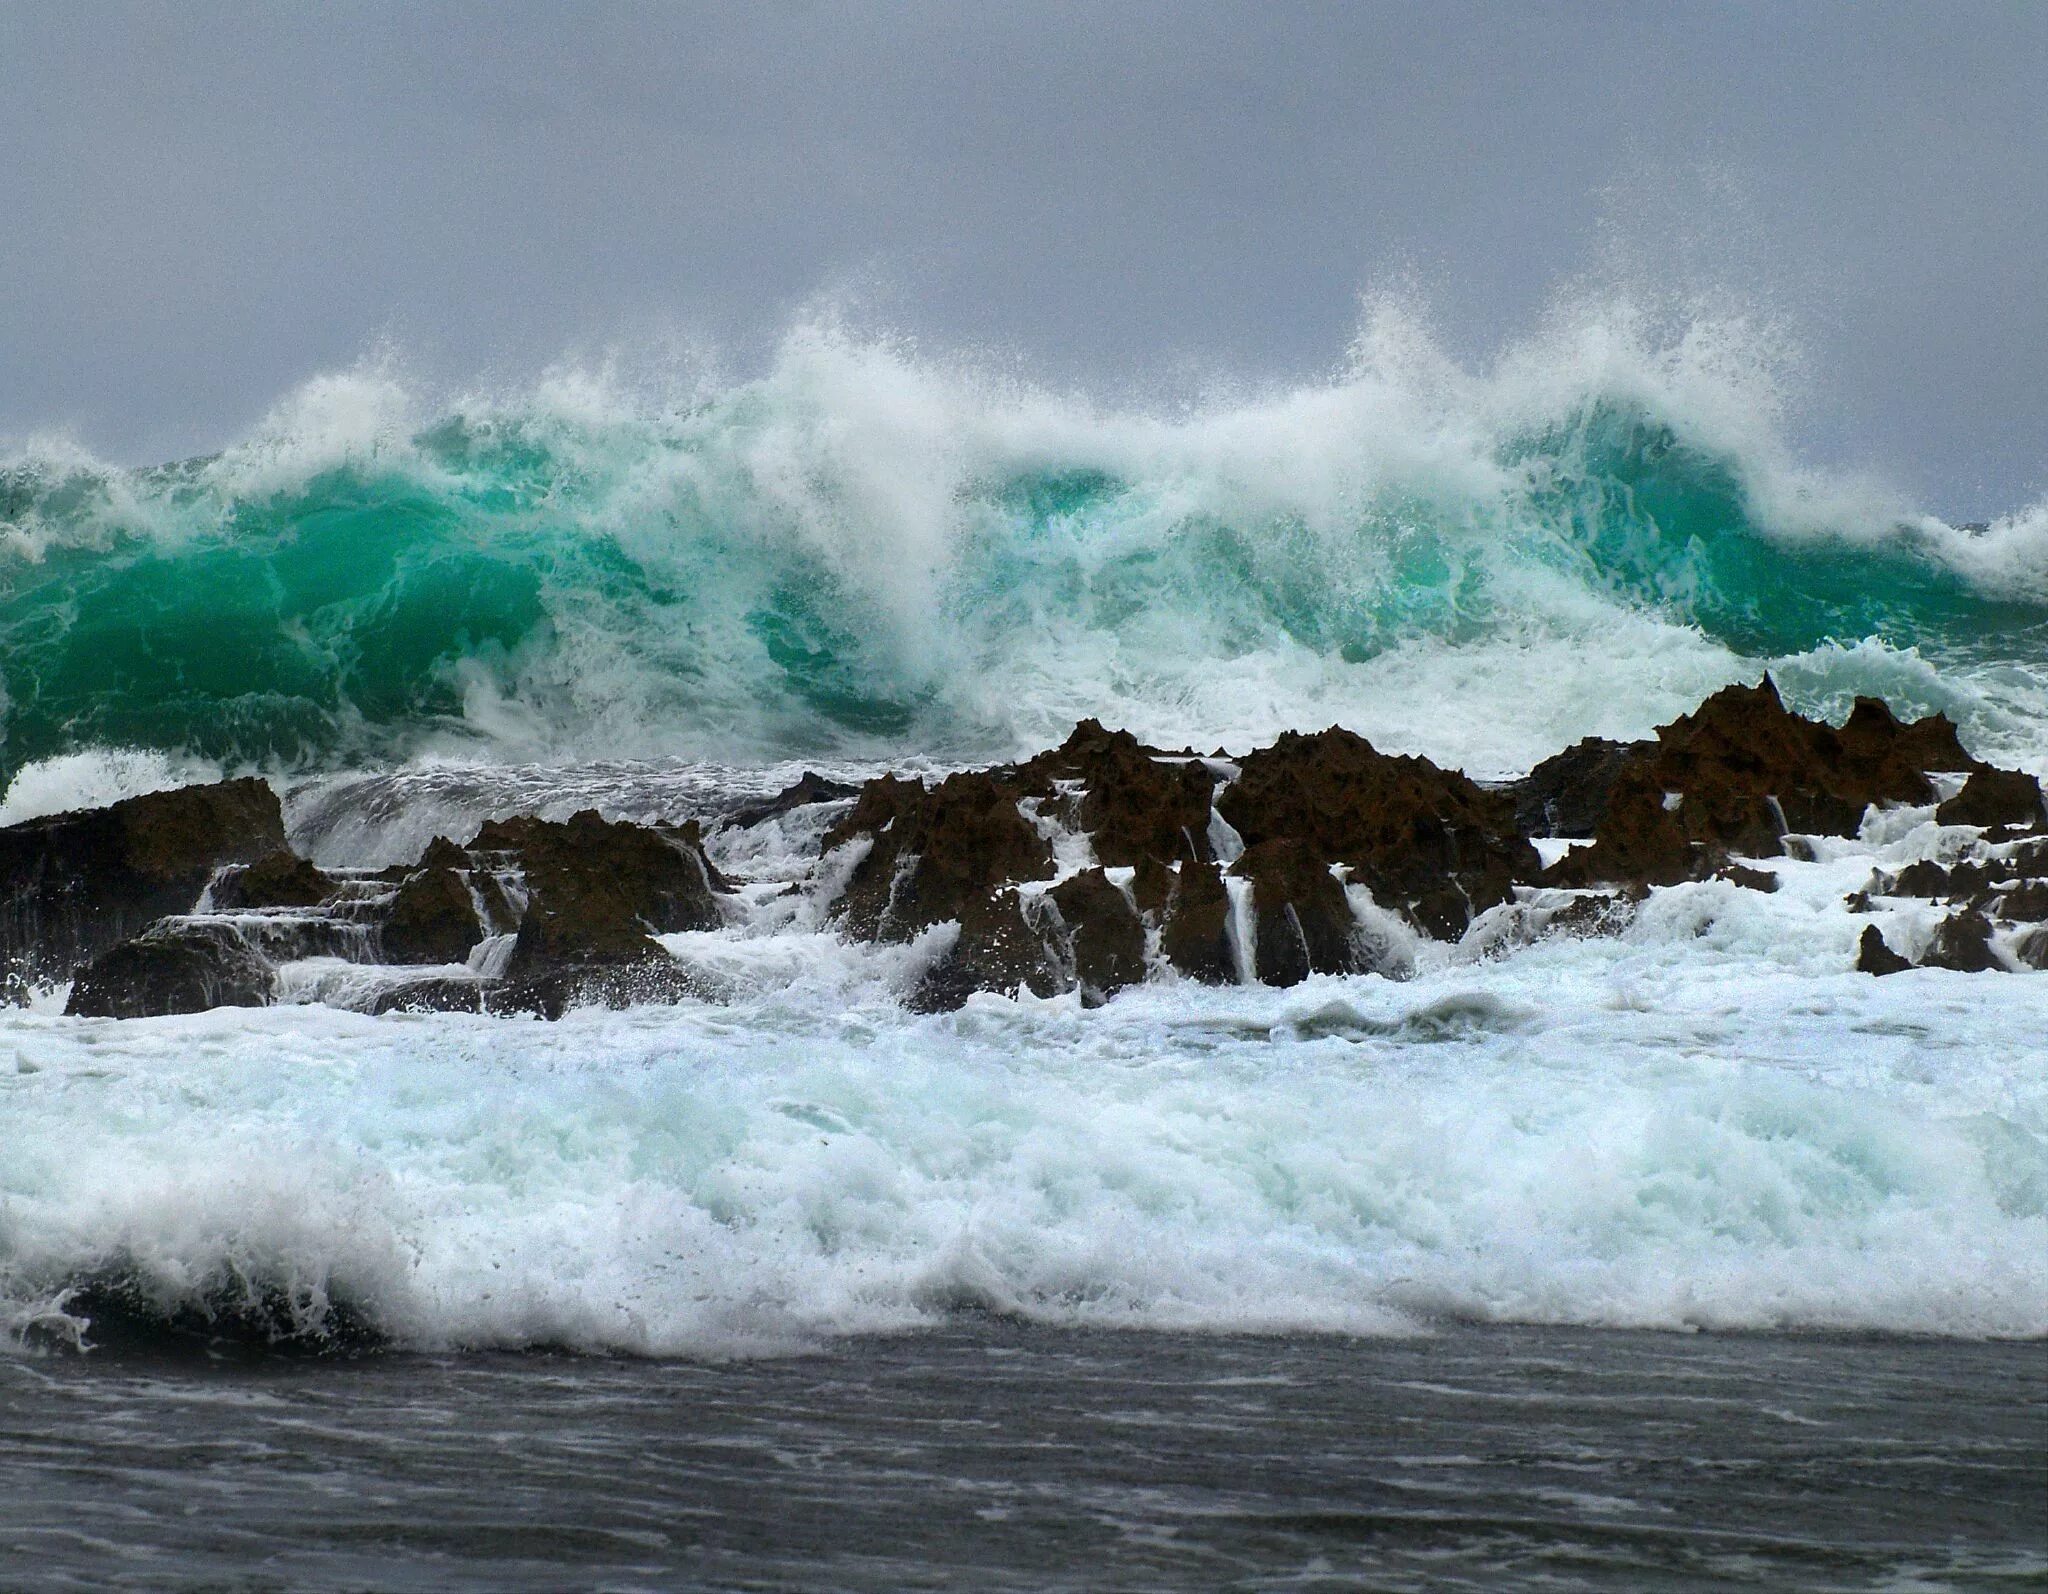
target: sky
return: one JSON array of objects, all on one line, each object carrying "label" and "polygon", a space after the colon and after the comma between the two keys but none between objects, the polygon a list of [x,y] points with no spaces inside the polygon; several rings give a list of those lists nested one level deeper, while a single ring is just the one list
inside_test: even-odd
[{"label": "sky", "polygon": [[1340,365],[1365,295],[1399,282],[1460,357],[1481,365],[1578,283],[1609,277],[1730,296],[1792,326],[1802,351],[1795,440],[1814,461],[1874,469],[1951,519],[1989,518],[2048,492],[2048,0],[1749,4],[1171,3],[736,4],[422,3],[0,3],[0,437],[64,431],[111,458],[138,463],[219,448],[303,380],[389,346],[446,380],[491,377],[618,347],[711,347],[740,370],[825,299],[933,347],[979,351],[1047,382],[1139,404],[1197,373],[1256,385],[1323,379]]}]

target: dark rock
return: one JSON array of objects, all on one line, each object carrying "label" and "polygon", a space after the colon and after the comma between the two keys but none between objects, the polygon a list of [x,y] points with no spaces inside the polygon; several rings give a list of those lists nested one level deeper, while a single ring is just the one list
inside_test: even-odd
[{"label": "dark rock", "polygon": [[595,1007],[621,1009],[638,1005],[671,1005],[708,994],[702,982],[651,941],[647,943],[656,956],[643,961],[551,967],[524,979],[511,979],[485,989],[485,1007],[490,1013],[539,1017],[553,1021],[576,1008]]},{"label": "dark rock", "polygon": [[951,774],[933,788],[887,775],[866,784],[852,811],[823,838],[827,850],[862,837],[872,838],[872,847],[854,869],[835,909],[851,934],[867,939],[908,940],[934,924],[962,918],[969,906],[1005,883],[1050,878],[1056,871],[1050,844],[1019,810],[1013,789],[985,772]]},{"label": "dark rock", "polygon": [[2004,894],[2000,901],[1999,912],[2001,917],[2018,922],[2033,922],[2048,921],[2048,880],[2031,880]]},{"label": "dark rock", "polygon": [[2037,778],[2027,773],[1981,767],[1971,774],[1959,794],[1941,804],[1935,813],[1938,824],[1989,827],[2006,825],[2024,827],[2042,823],[2044,818],[2043,794]]},{"label": "dark rock", "polygon": [[646,964],[657,968],[674,963],[651,934],[713,929],[722,922],[714,893],[726,884],[704,857],[695,823],[667,830],[605,820],[594,810],[585,810],[564,823],[524,817],[486,823],[470,846],[471,854],[508,854],[523,872],[528,900],[505,976],[511,985],[587,966]]},{"label": "dark rock", "polygon": [[1176,873],[1157,859],[1145,858],[1135,866],[1130,884],[1132,899],[1140,913],[1148,918],[1155,926],[1161,923],[1175,887]]},{"label": "dark rock", "polygon": [[1300,983],[1312,973],[1337,974],[1360,972],[1366,967],[1359,942],[1357,921],[1342,885],[1331,874],[1328,863],[1302,840],[1267,840],[1249,848],[1229,872],[1252,883],[1253,963],[1255,975],[1264,984],[1284,987]]},{"label": "dark rock", "polygon": [[1717,872],[1715,878],[1743,888],[1764,893],[1775,893],[1780,887],[1779,877],[1772,873],[1750,868],[1737,864],[1729,864]]},{"label": "dark rock", "polygon": [[1601,893],[1589,893],[1577,897],[1569,904],[1549,916],[1542,929],[1546,935],[1585,938],[1619,935],[1634,920],[1638,904],[1627,896]]},{"label": "dark rock", "polygon": [[1905,867],[1887,883],[1886,895],[1934,899],[1947,896],[1951,888],[1950,870],[1931,860],[1919,860]]},{"label": "dark rock", "polygon": [[1926,768],[1973,767],[1941,716],[1902,726],[1879,701],[1863,698],[1841,730],[1789,713],[1768,676],[1757,688],[1729,687],[1711,697],[1694,712],[1658,729],[1656,743],[1630,756],[1613,781],[1593,847],[1574,850],[1552,873],[1557,884],[1587,884],[1605,880],[1665,885],[1712,874],[1733,855],[1776,856],[1785,851],[1785,835],[1853,835],[1873,802],[1927,802],[1934,792]]},{"label": "dark rock", "polygon": [[737,828],[748,828],[803,807],[855,798],[861,789],[857,786],[832,780],[806,770],[797,781],[769,799],[738,809],[725,817],[724,823]]},{"label": "dark rock", "polygon": [[1161,950],[1168,963],[1185,977],[1204,983],[1221,985],[1237,983],[1238,974],[1229,931],[1231,904],[1219,867],[1213,862],[1181,864],[1162,924]]},{"label": "dark rock", "polygon": [[2048,971],[2048,927],[2035,929],[2020,937],[2014,948],[2017,959],[2024,967],[2035,970]]},{"label": "dark rock", "polygon": [[1093,1004],[1106,1000],[1123,988],[1143,982],[1146,972],[1144,957],[1145,929],[1133,905],[1100,868],[1093,868],[1064,881],[1048,893],[1071,939],[1075,977],[1086,1002]]},{"label": "dark rock", "polygon": [[1540,763],[1508,788],[1515,804],[1515,826],[1526,836],[1591,838],[1604,814],[1614,781],[1632,758],[1640,756],[1649,744],[1625,744],[1601,738],[1587,738]]},{"label": "dark rock", "polygon": [[246,866],[225,871],[214,884],[211,899],[214,908],[223,911],[271,908],[296,908],[317,906],[336,891],[336,881],[310,862],[287,850],[274,851]]},{"label": "dark rock", "polygon": [[126,1018],[195,1013],[222,1006],[253,1007],[268,1005],[274,996],[275,976],[272,967],[247,946],[230,923],[173,917],[157,923],[142,935],[103,952],[78,972],[65,1011],[71,1016]]},{"label": "dark rock", "polygon": [[954,944],[922,977],[907,1004],[913,1011],[929,1013],[957,1010],[977,991],[1013,996],[1026,989],[1041,997],[1053,995],[1065,987],[1064,973],[1040,932],[1027,920],[1017,891],[1001,890],[973,899],[961,915],[959,936]]},{"label": "dark rock", "polygon": [[1208,836],[1212,794],[1218,777],[1199,760],[1186,756],[1165,757],[1143,746],[1128,731],[1109,731],[1090,718],[1079,723],[1062,746],[1020,765],[1014,779],[1031,795],[1050,796],[1060,781],[1077,781],[1085,788],[1072,814],[1073,825],[1089,833],[1098,861],[1110,867],[1133,866],[1148,858],[1163,862],[1202,861],[1212,857]]},{"label": "dark rock", "polygon": [[1541,863],[1531,845],[1515,831],[1514,800],[1420,758],[1383,755],[1362,737],[1335,727],[1312,736],[1285,732],[1270,749],[1252,753],[1240,762],[1241,776],[1217,798],[1216,808],[1250,848],[1275,839],[1302,842],[1325,860],[1347,864],[1378,903],[1404,913],[1425,932],[1447,940],[1463,933],[1473,915],[1510,898],[1514,882],[1536,878]]},{"label": "dark rock", "polygon": [[1868,925],[1864,930],[1860,939],[1856,967],[1858,971],[1877,976],[1888,975],[1910,969],[1913,965],[1890,947],[1877,925]]},{"label": "dark rock", "polygon": [[1921,962],[1923,966],[1966,972],[1984,972],[2002,968],[1991,946],[1992,925],[1986,916],[1974,909],[1951,914],[1942,922]]},{"label": "dark rock", "polygon": [[379,992],[368,1009],[373,1014],[399,1013],[486,1012],[487,984],[481,980],[446,977],[434,977],[391,987]]},{"label": "dark rock", "polygon": [[77,964],[139,934],[158,919],[191,910],[217,871],[226,865],[253,862],[286,847],[281,813],[275,793],[262,780],[246,779],[137,796],[102,809],[37,818],[0,830],[0,970],[28,983],[68,978]]},{"label": "dark rock", "polygon": [[464,962],[485,932],[474,898],[463,876],[430,846],[427,856],[434,862],[411,873],[400,886],[382,925],[379,940],[386,961],[398,964],[443,964]]}]

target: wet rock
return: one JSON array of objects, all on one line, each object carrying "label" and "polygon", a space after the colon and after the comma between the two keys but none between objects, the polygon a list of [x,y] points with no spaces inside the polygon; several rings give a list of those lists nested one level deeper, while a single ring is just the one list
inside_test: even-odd
[{"label": "wet rock", "polygon": [[1543,927],[1545,935],[1588,938],[1618,935],[1634,921],[1638,903],[1625,895],[1587,892],[1549,916]]},{"label": "wet rock", "polygon": [[448,977],[436,977],[389,987],[379,992],[368,1007],[375,1016],[390,1013],[482,1013],[486,1011],[487,983],[479,980]]},{"label": "wet rock", "polygon": [[1075,875],[1048,893],[1070,937],[1076,980],[1088,1005],[1099,1004],[1126,987],[1144,982],[1146,971],[1144,957],[1145,929],[1134,906],[1099,867]]},{"label": "wet rock", "polygon": [[726,816],[725,823],[737,828],[749,828],[803,807],[855,798],[861,789],[857,786],[832,780],[806,770],[798,780],[771,798],[739,809]]},{"label": "wet rock", "polygon": [[1591,838],[1604,815],[1614,782],[1633,757],[1639,756],[1650,744],[1626,744],[1595,737],[1586,739],[1536,765],[1527,775],[1507,788],[1514,801],[1516,827],[1526,836]]},{"label": "wet rock", "polygon": [[1237,983],[1238,974],[1229,931],[1231,904],[1219,867],[1213,862],[1181,864],[1164,916],[1160,949],[1167,962],[1182,975],[1202,983],[1221,985]]},{"label": "wet rock", "polygon": [[1991,946],[1992,924],[1984,914],[1973,909],[1949,915],[1938,928],[1932,942],[1921,960],[1921,965],[1961,972],[1984,972],[2002,968]]},{"label": "wet rock", "polygon": [[655,955],[642,960],[551,967],[525,978],[510,979],[485,988],[485,1009],[490,1013],[558,1020],[571,1010],[590,1007],[622,1009],[638,1005],[670,1005],[715,993],[653,942],[646,942]]},{"label": "wet rock", "polygon": [[1920,860],[1908,865],[1886,883],[1885,895],[1934,899],[1947,896],[1951,888],[1951,877],[1948,869],[1931,860]]},{"label": "wet rock", "polygon": [[1133,866],[1148,858],[1163,862],[1202,861],[1213,857],[1208,837],[1212,795],[1217,778],[1199,759],[1163,755],[1143,746],[1127,731],[1109,731],[1090,718],[1079,723],[1062,746],[1020,765],[1015,777],[1021,788],[1035,795],[1049,795],[1060,782],[1078,782],[1084,788],[1071,814],[1072,823],[1089,834],[1098,861],[1110,867]]},{"label": "wet rock", "polygon": [[398,964],[443,964],[464,962],[486,932],[468,884],[449,859],[449,852],[467,864],[467,857],[445,843],[439,843],[445,852],[431,845],[420,866],[402,882],[381,927],[379,940],[386,961]]},{"label": "wet rock", "polygon": [[2048,880],[2030,880],[2007,892],[2000,898],[1998,911],[2001,917],[2014,922],[2035,922],[2048,921]]},{"label": "wet rock", "polygon": [[1140,913],[1156,926],[1161,923],[1175,887],[1176,873],[1156,859],[1145,858],[1135,866],[1130,884],[1132,900]]},{"label": "wet rock", "polygon": [[270,965],[250,949],[229,923],[176,917],[159,922],[139,937],[105,951],[78,971],[65,1010],[71,1016],[127,1018],[196,1013],[223,1006],[254,1007],[268,1005],[274,996],[275,974]]},{"label": "wet rock", "polygon": [[68,979],[77,964],[141,933],[156,920],[191,909],[217,871],[226,865],[253,862],[285,848],[281,811],[275,794],[263,780],[245,779],[137,796],[98,810],[47,816],[0,829],[0,972],[11,971],[18,983]]},{"label": "wet rock", "polygon": [[1928,802],[1934,793],[1926,768],[1973,768],[1945,718],[1902,725],[1877,700],[1863,699],[1841,730],[1789,713],[1768,676],[1758,688],[1728,687],[1688,714],[1658,729],[1656,742],[1630,756],[1613,781],[1593,847],[1573,851],[1552,874],[1558,884],[1590,884],[1605,880],[1660,885],[1706,877],[1737,855],[1763,857],[1783,854],[1786,835],[1853,835],[1873,802]]},{"label": "wet rock", "polygon": [[1285,732],[1271,748],[1250,754],[1240,762],[1241,776],[1217,798],[1216,809],[1251,848],[1271,840],[1296,840],[1331,862],[1347,864],[1380,904],[1403,913],[1426,933],[1447,940],[1462,934],[1473,915],[1510,898],[1515,881],[1536,878],[1541,863],[1530,843],[1515,831],[1515,802],[1505,793],[1486,791],[1456,771],[1444,771],[1426,759],[1383,755],[1362,737],[1335,727],[1314,735]]},{"label": "wet rock", "polygon": [[2017,959],[2024,968],[2048,971],[2048,927],[2041,927],[2028,932],[2018,939],[2014,948]]},{"label": "wet rock", "polygon": [[865,785],[852,811],[823,838],[826,850],[865,837],[872,847],[853,870],[835,909],[848,931],[863,939],[908,940],[932,925],[959,918],[1000,884],[1049,878],[1056,872],[1051,845],[1019,810],[1013,788],[984,772],[952,774],[932,788],[886,775]]},{"label": "wet rock", "polygon": [[657,968],[674,963],[651,934],[713,929],[722,922],[715,895],[726,884],[704,857],[696,824],[661,830],[608,820],[588,809],[561,823],[526,816],[485,824],[469,847],[472,855],[504,854],[518,862],[528,897],[505,976],[511,985],[586,967],[645,964]]},{"label": "wet rock", "polygon": [[1860,939],[1856,967],[1858,971],[1877,976],[1887,975],[1908,970],[1914,965],[1892,949],[1876,925],[1868,925],[1864,930]]},{"label": "wet rock", "polygon": [[1940,805],[1936,812],[1936,821],[1944,825],[2001,826],[2027,827],[2044,822],[2043,794],[2037,778],[2027,773],[1980,767],[1972,774],[1958,794]]},{"label": "wet rock", "polygon": [[285,849],[270,853],[251,864],[225,872],[214,884],[211,900],[215,908],[226,911],[250,909],[315,907],[337,890],[336,881],[307,860]]},{"label": "wet rock", "polygon": [[923,975],[907,1004],[913,1011],[929,1013],[957,1010],[977,991],[1013,996],[1023,989],[1045,998],[1065,988],[1065,975],[1044,937],[1027,919],[1017,891],[1001,890],[973,899],[961,915],[959,936],[952,947]]},{"label": "wet rock", "polygon": [[1229,872],[1252,883],[1253,961],[1255,975],[1264,984],[1283,987],[1298,984],[1312,973],[1335,974],[1362,972],[1366,968],[1357,932],[1357,923],[1342,885],[1332,876],[1328,863],[1303,841],[1284,839],[1264,841],[1248,849]]},{"label": "wet rock", "polygon": [[1729,864],[1718,871],[1715,878],[1743,888],[1764,893],[1774,893],[1779,889],[1780,883],[1778,876],[1770,872],[1754,869],[1738,864]]}]

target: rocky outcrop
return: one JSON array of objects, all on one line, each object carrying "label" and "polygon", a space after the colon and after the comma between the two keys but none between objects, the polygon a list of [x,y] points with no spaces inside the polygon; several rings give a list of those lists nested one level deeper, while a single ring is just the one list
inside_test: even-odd
[{"label": "rocky outcrop", "polygon": [[1045,936],[1028,920],[1020,894],[1010,889],[972,898],[960,916],[959,934],[953,945],[922,975],[907,1004],[915,1011],[930,1013],[958,1009],[975,992],[1013,995],[1026,990],[1044,998],[1065,989],[1064,973]]},{"label": "rocky outcrop", "polygon": [[751,828],[804,807],[852,799],[858,795],[860,788],[805,771],[798,780],[770,798],[738,808],[725,816],[723,823],[738,828]]},{"label": "rocky outcrop", "polygon": [[336,881],[309,861],[281,848],[243,867],[227,869],[214,883],[211,894],[212,906],[222,911],[317,907],[337,891]]},{"label": "rocky outcrop", "polygon": [[1768,676],[1758,688],[1726,687],[1692,713],[1659,728],[1656,740],[1631,750],[1613,776],[1591,848],[1576,849],[1550,876],[1558,884],[1670,884],[1712,875],[1736,856],[1779,856],[1787,833],[1854,835],[1871,803],[1930,803],[1936,794],[1928,771],[1975,769],[1944,716],[1902,725],[1880,701],[1860,698],[1848,722],[1839,729],[1791,714]]},{"label": "rocky outcrop", "polygon": [[158,918],[192,909],[218,870],[227,865],[253,863],[285,848],[281,811],[274,791],[262,780],[246,779],[142,795],[93,811],[59,814],[0,829],[0,975],[11,989],[69,978],[77,965],[142,932]]},{"label": "rocky outcrop", "polygon": [[1085,1005],[1098,1005],[1125,988],[1142,982],[1146,975],[1145,953],[1146,927],[1136,907],[1099,866],[1074,875],[1048,893],[1071,948],[1073,975]]},{"label": "rocky outcrop", "polygon": [[1312,974],[1364,973],[1370,967],[1362,952],[1357,923],[1342,885],[1334,877],[1327,861],[1305,841],[1273,838],[1251,846],[1231,868],[1230,875],[1247,881],[1251,887],[1252,965],[1254,976],[1264,984],[1283,987],[1298,984]]},{"label": "rocky outcrop", "polygon": [[869,846],[849,877],[836,909],[851,934],[867,939],[908,940],[933,925],[959,918],[1005,883],[1050,879],[1056,872],[1050,842],[1019,809],[1016,787],[988,772],[951,774],[934,787],[886,776],[866,784],[850,813],[823,838],[826,850],[861,840]]},{"label": "rocky outcrop", "polygon": [[275,972],[228,923],[174,917],[160,922],[137,938],[115,946],[91,961],[77,973],[65,1010],[71,1016],[124,1018],[196,1013],[223,1006],[251,1007],[268,1005],[274,995]]},{"label": "rocky outcrop", "polygon": [[1209,832],[1213,790],[1219,777],[1205,762],[1189,754],[1165,754],[1144,746],[1127,731],[1109,731],[1092,718],[1079,723],[1061,747],[1020,765],[1011,779],[1018,790],[1041,799],[1063,794],[1062,787],[1079,789],[1062,816],[1071,827],[1087,833],[1097,861],[1110,867],[1135,866],[1148,859],[1160,862],[1205,861],[1214,857]]},{"label": "rocky outcrop", "polygon": [[1459,936],[1475,915],[1509,899],[1515,882],[1535,879],[1541,863],[1529,842],[1515,830],[1515,800],[1420,758],[1383,755],[1362,737],[1335,727],[1315,735],[1284,733],[1272,747],[1244,757],[1239,778],[1218,797],[1216,809],[1251,849],[1275,839],[1301,842],[1326,861],[1347,865],[1380,905],[1402,913],[1427,934],[1448,940]]},{"label": "rocky outcrop", "polygon": [[1856,968],[1860,972],[1881,976],[1905,971],[1913,966],[1909,960],[1893,950],[1878,927],[1872,924],[1865,927],[1860,938]]},{"label": "rocky outcrop", "polygon": [[379,937],[385,960],[397,964],[443,964],[464,962],[485,933],[485,926],[467,879],[469,856],[443,838],[434,838],[415,869],[405,875],[384,916]]},{"label": "rocky outcrop", "polygon": [[1591,838],[1605,814],[1609,796],[1621,771],[1650,745],[1642,743],[1627,744],[1601,738],[1588,738],[1536,765],[1527,775],[1507,788],[1514,802],[1516,827],[1527,837]]},{"label": "rocky outcrop", "polygon": [[1230,928],[1232,905],[1219,868],[1215,863],[1184,864],[1174,878],[1173,889],[1164,910],[1160,949],[1167,963],[1183,977],[1205,984],[1235,984],[1238,974]]},{"label": "rocky outcrop", "polygon": [[1935,816],[1940,824],[1984,827],[2030,827],[2048,820],[2041,787],[2035,776],[2021,772],[1979,767],[1973,772],[1958,794],[1940,805]]}]

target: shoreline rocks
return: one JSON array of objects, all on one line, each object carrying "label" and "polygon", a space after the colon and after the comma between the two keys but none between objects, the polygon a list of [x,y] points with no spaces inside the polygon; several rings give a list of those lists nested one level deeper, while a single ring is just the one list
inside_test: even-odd
[{"label": "shoreline rocks", "polygon": [[1939,854],[1873,877],[1846,905],[1903,927],[1865,929],[1854,966],[1879,975],[1922,966],[1977,973],[2048,965],[2048,812],[2036,779],[1973,759],[1941,715],[1906,724],[1867,697],[1836,727],[1791,713],[1769,680],[1721,691],[1639,743],[1584,740],[1496,788],[1419,757],[1387,754],[1343,727],[1288,734],[1239,757],[1154,748],[1090,719],[1033,759],[926,780],[884,774],[855,787],[808,774],[784,792],[716,819],[726,836],[801,813],[783,835],[810,860],[808,881],[752,896],[713,864],[701,826],[628,824],[588,810],[561,821],[527,815],[486,821],[466,843],[436,836],[413,863],[380,870],[322,870],[287,847],[277,797],[263,781],[226,781],[0,829],[0,949],[11,993],[73,977],[68,1012],[121,1017],[326,998],[367,1010],[559,1015],[576,1006],[721,999],[730,978],[692,967],[657,938],[739,924],[791,890],[807,894],[802,912],[847,940],[912,948],[902,999],[916,1011],[948,1012],[978,993],[1076,995],[1091,1007],[1152,979],[1289,986],[1315,975],[1406,974],[1418,936],[1490,954],[1538,938],[1619,933],[1651,892],[1693,881],[1770,893],[1783,877],[1744,860],[1814,856],[1824,837],[1855,837],[1873,805],[1915,805],[1940,827]]}]

